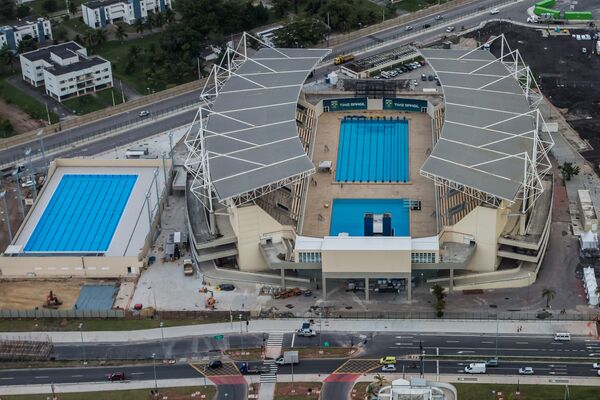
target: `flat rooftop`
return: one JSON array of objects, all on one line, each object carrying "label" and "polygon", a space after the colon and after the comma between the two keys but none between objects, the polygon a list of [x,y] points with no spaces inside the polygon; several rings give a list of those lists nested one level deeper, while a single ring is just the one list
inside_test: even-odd
[{"label": "flat rooftop", "polygon": [[[148,213],[146,203],[146,193],[150,193],[150,207],[154,214],[157,202],[156,189],[153,183],[157,167],[62,166],[58,166],[47,182],[14,241],[11,251],[19,250],[20,255],[42,255],[95,254],[109,256],[137,256],[142,249],[149,230]],[[157,174],[159,192],[164,189],[164,181],[162,171]]]},{"label": "flat rooftop", "polygon": [[[320,238],[330,235],[333,204],[333,199],[401,199],[421,201],[421,211],[410,211],[410,235],[416,238],[436,235],[435,202],[434,182],[418,174],[420,169],[432,148],[431,118],[426,114],[410,112],[374,110],[370,111],[338,112],[324,113],[319,117],[312,157],[313,164],[318,165],[324,161],[332,161],[333,165],[331,173],[318,172],[310,177],[301,235]],[[408,145],[409,181],[405,183],[335,182],[341,119],[350,115],[355,115],[395,117],[406,117],[408,121]]]}]

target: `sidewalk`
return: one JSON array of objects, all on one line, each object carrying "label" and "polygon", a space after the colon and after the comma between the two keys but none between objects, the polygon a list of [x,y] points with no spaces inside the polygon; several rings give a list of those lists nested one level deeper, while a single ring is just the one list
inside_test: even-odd
[{"label": "sidewalk", "polygon": [[[514,384],[518,381],[524,385],[534,385],[549,384],[577,386],[600,386],[600,378],[592,377],[573,378],[569,377],[506,375],[479,375],[475,377],[462,375],[446,374],[440,374],[439,378],[434,374],[425,374],[425,379],[432,382],[436,381],[450,383],[481,383]],[[143,381],[131,381],[115,383],[109,382],[65,384],[54,384],[55,393],[66,393],[123,390],[154,388],[154,380],[145,380]],[[0,395],[42,394],[51,393],[50,385],[15,385],[0,387]],[[205,383],[203,378],[158,380],[158,388],[196,386],[203,386]],[[293,382],[321,382],[328,375],[324,374],[294,374]],[[356,382],[372,382],[376,374],[368,374],[360,377]],[[278,375],[278,382],[292,382],[291,375]],[[259,382],[260,376],[246,376],[247,384]],[[390,380],[403,378],[402,373],[385,375]],[[405,379],[420,378],[419,374],[406,374]],[[210,380],[206,380],[206,385],[215,385]]]},{"label": "sidewalk", "polygon": [[[496,335],[497,321],[465,320],[354,320],[323,319],[324,331],[339,332],[417,332],[438,334],[449,333],[460,333],[471,334],[475,331],[481,335]],[[558,321],[499,321],[498,332],[503,335],[516,334],[518,326],[523,328],[519,335],[552,335],[556,332],[569,332],[573,335],[596,337],[597,333],[595,322]],[[161,328],[154,329],[131,331],[83,331],[83,341],[88,342],[134,342],[161,339]],[[221,323],[206,324],[163,328],[165,339],[173,338],[206,335],[226,334],[239,332],[239,324]],[[28,337],[34,340],[51,340],[55,343],[70,343],[82,341],[81,335],[79,331],[69,332],[20,332],[0,333],[3,339]],[[249,333],[275,332],[294,332],[303,319],[281,319],[279,320],[252,320],[249,324]]]}]

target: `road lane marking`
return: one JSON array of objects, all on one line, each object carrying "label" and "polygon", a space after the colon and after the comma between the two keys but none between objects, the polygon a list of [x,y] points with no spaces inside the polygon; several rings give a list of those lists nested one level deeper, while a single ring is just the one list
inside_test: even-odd
[{"label": "road lane marking", "polygon": [[71,375],[71,377],[77,378],[85,376],[83,375]]},{"label": "road lane marking", "polygon": [[413,343],[393,343],[397,346],[413,346]]},{"label": "road lane marking", "polygon": [[291,344],[291,348],[295,347],[294,346],[295,338],[296,336],[294,332],[293,334]]},{"label": "road lane marking", "polygon": [[485,344],[492,344],[495,342],[489,341],[483,341],[480,343]]},{"label": "road lane marking", "polygon": [[48,376],[36,376],[33,378],[38,379],[46,379],[50,377]]},{"label": "road lane marking", "polygon": [[11,377],[4,377],[0,378],[0,380],[12,380],[15,378]]},{"label": "road lane marking", "polygon": [[515,342],[515,344],[524,345],[528,344],[528,342]]},{"label": "road lane marking", "polygon": [[130,373],[130,375],[142,375],[145,373],[143,372],[134,372]]},{"label": "road lane marking", "polygon": [[447,340],[446,343],[459,343],[459,341],[451,340]]}]

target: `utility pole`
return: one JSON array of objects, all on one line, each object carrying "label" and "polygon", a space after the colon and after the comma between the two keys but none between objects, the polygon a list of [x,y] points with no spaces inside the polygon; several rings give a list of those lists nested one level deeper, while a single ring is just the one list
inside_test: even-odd
[{"label": "utility pole", "polygon": [[122,103],[125,103],[125,97],[123,87],[122,81],[119,81],[121,90],[122,99]]},{"label": "utility pole", "polygon": [[240,324],[240,331],[241,345],[242,355],[244,355],[244,346],[243,335],[243,331],[242,318],[243,316],[240,312],[239,316]]},{"label": "utility pole", "polygon": [[499,317],[497,314],[497,326],[496,333],[495,350],[495,355],[496,361],[498,358],[498,345],[499,327]]},{"label": "utility pole", "polygon": [[85,349],[83,337],[83,328],[84,324],[80,322],[79,327],[81,339],[81,347],[82,351],[83,365],[85,365],[87,364],[86,359]]},{"label": "utility pole", "polygon": [[47,115],[47,120],[49,125],[51,125],[51,120],[48,107],[47,102],[45,102],[45,107]]}]

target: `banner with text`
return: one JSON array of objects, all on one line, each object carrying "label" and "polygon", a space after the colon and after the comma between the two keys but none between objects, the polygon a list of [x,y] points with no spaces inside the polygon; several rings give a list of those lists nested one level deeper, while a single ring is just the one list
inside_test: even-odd
[{"label": "banner with text", "polygon": [[383,97],[383,110],[396,110],[403,111],[426,112],[427,110],[427,106],[428,102],[425,100],[413,99],[393,98]]},{"label": "banner with text", "polygon": [[367,98],[341,98],[337,99],[323,100],[323,107],[324,111],[334,112],[337,111],[360,110],[366,110],[368,106],[367,105]]}]

